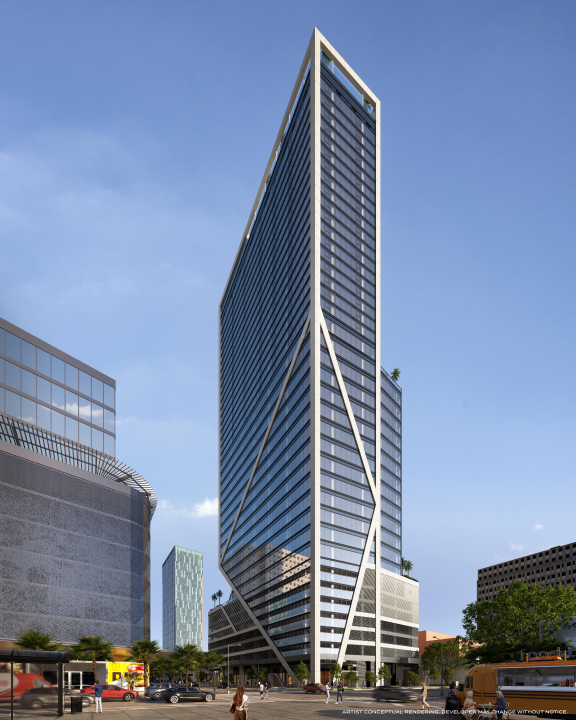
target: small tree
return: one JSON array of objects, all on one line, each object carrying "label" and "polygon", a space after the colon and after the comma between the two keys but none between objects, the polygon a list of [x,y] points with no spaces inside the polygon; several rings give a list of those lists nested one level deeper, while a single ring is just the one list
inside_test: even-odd
[{"label": "small tree", "polygon": [[200,670],[198,673],[200,684],[202,684],[206,681],[207,677],[207,674],[204,670]]},{"label": "small tree", "polygon": [[263,667],[259,670],[258,676],[259,678],[262,682],[266,682],[266,681],[268,677],[268,672],[267,668]]},{"label": "small tree", "polygon": [[437,667],[433,666],[430,670],[428,674],[429,674],[429,678],[433,680],[435,682],[439,679],[440,675],[440,673]]},{"label": "small tree", "polygon": [[384,686],[386,681],[391,679],[391,672],[386,664],[382,664],[378,672],[378,677]]},{"label": "small tree", "polygon": [[329,674],[331,683],[334,679],[337,679],[341,677],[342,673],[342,669],[339,663],[334,663],[329,669]]},{"label": "small tree", "polygon": [[451,681],[454,677],[454,673],[451,667],[444,667],[443,670],[443,677],[446,684],[450,684]]},{"label": "small tree", "polygon": [[176,646],[174,653],[175,656],[183,660],[185,664],[186,680],[186,685],[189,684],[188,674],[189,676],[189,670],[193,670],[197,669],[199,662],[200,651],[196,645],[189,643],[183,646]]},{"label": "small tree", "polygon": [[256,673],[253,667],[249,667],[247,671],[246,672],[246,676],[249,681],[250,681],[250,685],[252,685],[252,680],[256,677]]},{"label": "small tree", "polygon": [[169,675],[172,669],[170,661],[168,659],[160,657],[156,657],[151,661],[150,666],[150,670],[151,676],[156,675],[160,677],[162,682],[165,681],[165,677]]},{"label": "small tree", "polygon": [[408,671],[406,675],[406,680],[409,686],[411,686],[416,685],[420,683],[419,674],[413,671]]},{"label": "small tree", "polygon": [[[49,635],[37,630],[25,630],[20,634],[15,643],[17,647],[22,649],[42,651],[57,651],[61,649],[61,645],[53,641],[52,637]],[[40,676],[44,678],[44,665],[43,662],[40,666]]]},{"label": "small tree", "polygon": [[144,665],[144,684],[146,688],[149,684],[149,669],[150,663],[154,656],[160,651],[160,647],[157,641],[153,641],[143,638],[143,639],[133,642],[129,649],[131,656],[131,660],[138,662]]},{"label": "small tree", "polygon": [[307,677],[308,678],[310,675],[309,669],[302,660],[297,666],[294,671],[294,673],[298,680],[301,685]]},{"label": "small tree", "polygon": [[391,373],[391,377],[393,381],[397,383],[400,377],[401,371],[399,368],[395,368]]},{"label": "small tree", "polygon": [[217,598],[218,600],[216,593],[213,593],[211,597],[211,598],[214,603],[214,608],[215,606]]},{"label": "small tree", "polygon": [[359,679],[359,677],[356,671],[352,670],[351,670],[347,673],[347,677],[350,685],[351,687],[353,683],[358,683]]},{"label": "small tree", "polygon": [[95,682],[97,679],[97,670],[96,661],[113,660],[112,651],[112,645],[100,636],[92,635],[85,635],[78,638],[77,643],[70,646],[70,652],[74,658],[92,662]]},{"label": "small tree", "polygon": [[220,600],[223,596],[223,592],[220,590],[219,590],[215,593],[218,600],[218,604],[220,604]]},{"label": "small tree", "polygon": [[224,658],[218,653],[214,651],[210,652],[203,653],[202,665],[209,668],[212,672],[214,693],[216,696],[216,671],[225,664]]},{"label": "small tree", "polygon": [[377,679],[377,674],[372,671],[366,671],[365,675],[367,683],[371,686],[376,685]]},{"label": "small tree", "polygon": [[401,563],[403,572],[405,571],[407,576],[409,577],[411,572],[413,568],[413,563],[410,561],[404,558],[402,558]]}]

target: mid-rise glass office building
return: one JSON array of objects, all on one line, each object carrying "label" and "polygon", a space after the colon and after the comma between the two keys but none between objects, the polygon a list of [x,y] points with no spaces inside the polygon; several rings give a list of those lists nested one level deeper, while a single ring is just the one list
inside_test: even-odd
[{"label": "mid-rise glass office building", "polygon": [[203,553],[175,546],[169,554],[162,567],[163,627],[163,638],[162,647],[166,650],[174,650],[176,646],[183,646],[190,643],[202,649],[203,645]]},{"label": "mid-rise glass office building", "polygon": [[311,39],[248,222],[220,306],[220,566],[234,592],[232,601],[209,614],[209,647],[225,653],[229,642],[240,643],[229,659],[241,678],[248,664],[264,664],[284,682],[291,682],[295,664],[309,662],[312,680],[323,680],[334,661],[363,673],[388,662],[394,675],[417,662],[418,584],[401,575],[402,531],[402,393],[380,365],[381,326],[380,293],[380,101],[316,29]]},{"label": "mid-rise glass office building", "polygon": [[154,492],[146,480],[116,457],[116,381],[93,368],[0,318],[0,557],[0,638],[13,641],[24,629],[39,629],[63,643],[75,642],[79,635],[100,635],[118,647],[150,635],[150,522],[156,503]]}]

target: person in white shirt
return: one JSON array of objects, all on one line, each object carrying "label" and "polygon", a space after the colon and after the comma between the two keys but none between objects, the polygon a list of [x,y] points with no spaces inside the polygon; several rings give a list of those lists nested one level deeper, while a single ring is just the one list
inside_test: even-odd
[{"label": "person in white shirt", "polygon": [[262,681],[260,681],[259,689],[260,695],[260,696],[261,701],[264,697],[264,686]]},{"label": "person in white shirt", "polygon": [[330,694],[331,686],[329,682],[327,682],[325,686],[326,698],[326,703],[329,703]]},{"label": "person in white shirt", "polygon": [[245,686],[240,683],[233,698],[233,705],[234,709],[233,720],[247,720],[247,713],[249,705],[249,699],[245,691]]}]

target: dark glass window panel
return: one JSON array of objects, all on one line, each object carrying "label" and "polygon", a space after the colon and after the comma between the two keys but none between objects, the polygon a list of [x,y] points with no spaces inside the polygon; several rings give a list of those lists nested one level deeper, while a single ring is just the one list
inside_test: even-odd
[{"label": "dark glass window panel", "polygon": [[115,389],[107,384],[104,384],[104,404],[111,408],[115,408]]},{"label": "dark glass window panel", "polygon": [[103,403],[103,397],[104,399],[103,390],[103,382],[92,377],[92,398],[98,402]]},{"label": "dark glass window panel", "polygon": [[91,409],[91,402],[80,396],[79,399],[79,417],[87,422],[92,422]]},{"label": "dark glass window panel", "polygon": [[36,376],[35,374],[23,369],[22,372],[22,391],[27,394],[33,397],[36,397]]},{"label": "dark glass window panel", "polygon": [[60,410],[65,410],[65,393],[64,388],[52,383],[52,389],[51,404]]},{"label": "dark glass window panel", "polygon": [[79,401],[78,395],[67,390],[66,391],[66,406],[65,408],[67,412],[78,417]]},{"label": "dark glass window panel", "polygon": [[66,417],[65,423],[66,427],[66,438],[75,442],[78,442],[78,421],[70,418]]},{"label": "dark glass window panel", "polygon": [[92,423],[100,427],[104,427],[104,409],[100,406],[95,403],[92,403]]},{"label": "dark glass window panel", "polygon": [[83,445],[88,446],[86,447],[91,447],[91,428],[87,425],[81,422],[79,424],[79,442]]},{"label": "dark glass window panel", "polygon": [[5,401],[6,405],[6,413],[16,418],[21,418],[21,396],[6,389],[6,397]]},{"label": "dark glass window panel", "polygon": [[88,397],[91,397],[91,376],[87,374],[80,370],[79,373],[79,391]]},{"label": "dark glass window panel", "polygon": [[51,431],[51,410],[39,404],[37,406],[37,422],[38,426],[46,430]]},{"label": "dark glass window panel", "polygon": [[71,388],[78,390],[78,369],[70,364],[66,363],[66,385]]},{"label": "dark glass window panel", "polygon": [[4,359],[0,359],[0,382],[3,383],[5,382],[5,363]]},{"label": "dark glass window panel", "polygon": [[0,352],[1,354],[5,354],[5,332],[4,330],[0,328]]},{"label": "dark glass window panel", "polygon": [[52,413],[52,432],[65,437],[65,416],[53,410]]},{"label": "dark glass window panel", "polygon": [[0,412],[4,412],[5,410],[5,393],[4,388],[0,388]]},{"label": "dark glass window panel", "polygon": [[23,340],[22,343],[22,363],[27,366],[35,370],[36,368],[36,347],[28,342]]},{"label": "dark glass window panel", "polygon": [[49,404],[51,403],[51,383],[43,378],[37,376],[37,398],[42,401]]},{"label": "dark glass window panel", "polygon": [[112,433],[115,433],[115,413],[109,410],[104,409],[104,429]]},{"label": "dark glass window panel", "polygon": [[65,383],[65,363],[58,358],[52,355],[52,378],[63,384]]},{"label": "dark glass window panel", "polygon": [[22,398],[22,420],[26,422],[31,424],[36,425],[36,402],[33,401],[26,398]]},{"label": "dark glass window panel", "polygon": [[38,347],[37,352],[37,371],[48,377],[51,377],[51,355]]},{"label": "dark glass window panel", "polygon": [[13,364],[14,363],[6,362],[6,385],[18,390],[22,389],[21,388],[21,371],[20,367]]},{"label": "dark glass window panel", "polygon": [[21,340],[16,336],[6,331],[6,355],[11,358],[19,362],[21,361]]}]

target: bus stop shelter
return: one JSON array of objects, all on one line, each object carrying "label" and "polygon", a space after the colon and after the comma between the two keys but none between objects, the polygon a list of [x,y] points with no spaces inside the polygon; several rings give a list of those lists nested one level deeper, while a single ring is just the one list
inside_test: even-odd
[{"label": "bus stop shelter", "polygon": [[63,665],[68,662],[68,655],[66,652],[48,651],[22,650],[16,649],[0,649],[0,664],[10,665],[10,698],[11,720],[13,720],[14,714],[14,664],[26,663],[41,664],[57,664],[57,683],[58,703],[57,716],[63,716],[64,712],[63,693],[64,689],[63,678]]}]

